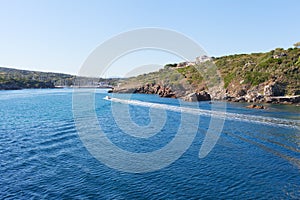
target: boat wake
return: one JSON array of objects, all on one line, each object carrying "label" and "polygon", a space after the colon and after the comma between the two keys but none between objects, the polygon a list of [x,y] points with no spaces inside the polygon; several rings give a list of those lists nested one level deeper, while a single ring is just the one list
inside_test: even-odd
[{"label": "boat wake", "polygon": [[300,120],[285,119],[270,117],[259,116],[242,114],[225,112],[221,111],[210,110],[198,109],[186,107],[182,107],[170,105],[156,103],[146,102],[135,100],[128,100],[116,98],[106,97],[104,99],[109,101],[132,105],[146,107],[161,109],[177,112],[181,112],[198,115],[203,116],[218,118],[229,120],[240,121],[255,123],[264,124],[272,126],[276,126],[287,127],[297,129],[299,129],[300,125]]}]

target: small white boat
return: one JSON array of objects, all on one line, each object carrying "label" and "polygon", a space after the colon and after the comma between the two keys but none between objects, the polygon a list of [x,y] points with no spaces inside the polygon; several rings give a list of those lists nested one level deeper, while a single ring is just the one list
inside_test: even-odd
[{"label": "small white boat", "polygon": [[103,99],[110,100],[112,98],[109,96],[107,96]]}]

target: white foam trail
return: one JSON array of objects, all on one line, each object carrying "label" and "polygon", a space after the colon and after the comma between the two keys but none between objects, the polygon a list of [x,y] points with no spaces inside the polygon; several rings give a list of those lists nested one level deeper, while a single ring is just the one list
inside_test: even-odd
[{"label": "white foam trail", "polygon": [[115,102],[139,106],[155,108],[178,112],[183,112],[191,114],[195,114],[203,116],[221,118],[229,120],[242,121],[255,123],[264,124],[275,126],[280,126],[294,128],[299,129],[300,124],[300,120],[283,119],[270,117],[258,116],[241,114],[216,111],[209,110],[199,109],[184,107],[175,106],[163,104],[154,103],[146,102],[135,100],[128,100],[116,98],[107,99],[109,98],[104,98],[105,100],[109,100]]}]

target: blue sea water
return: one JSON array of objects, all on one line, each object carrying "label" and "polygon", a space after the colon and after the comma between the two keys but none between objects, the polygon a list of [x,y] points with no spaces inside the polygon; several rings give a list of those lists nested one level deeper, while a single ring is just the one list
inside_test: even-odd
[{"label": "blue sea water", "polygon": [[[199,126],[196,128],[197,132],[191,144],[181,157],[169,165],[158,170],[144,173],[130,173],[114,169],[92,156],[79,136],[73,114],[72,106],[73,89],[36,89],[34,90],[0,91],[0,199],[300,199],[300,144],[299,119],[300,108],[295,106],[267,105],[268,110],[253,110],[245,108],[246,104],[234,103],[227,103],[226,111],[230,114],[226,120],[219,139],[210,153],[205,158],[199,158],[198,154],[209,126],[210,117],[200,115]],[[95,91],[95,110],[97,119],[102,130],[110,141],[120,148],[128,152],[145,153],[159,150],[172,141],[180,127],[181,113],[170,110],[166,110],[166,119],[158,133],[148,138],[139,138],[124,133],[114,118],[111,101],[105,100],[106,90],[99,90]],[[131,104],[129,108],[131,120],[140,126],[146,126],[151,123],[149,107]],[[175,99],[160,98],[153,95],[134,94],[130,98],[140,101],[157,105],[179,106],[180,102]],[[200,102],[199,109],[210,111],[212,105],[207,102]],[[125,95],[115,93],[114,97],[122,99]],[[253,116],[257,116],[259,120],[253,120]],[[121,116],[122,112],[114,111]],[[194,106],[193,102],[186,106]]]}]

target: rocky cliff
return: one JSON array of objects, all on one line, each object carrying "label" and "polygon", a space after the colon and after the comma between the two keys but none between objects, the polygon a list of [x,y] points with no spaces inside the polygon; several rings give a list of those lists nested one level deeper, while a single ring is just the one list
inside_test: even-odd
[{"label": "rocky cliff", "polygon": [[[129,92],[136,93],[157,94],[162,97],[182,98],[187,101],[220,100],[224,100],[236,102],[276,103],[291,104],[300,103],[300,48],[290,48],[286,50],[279,48],[266,53],[260,53],[233,55],[216,58],[206,59],[205,61],[185,62],[171,64],[167,64],[164,69],[150,73],[131,78],[122,83],[122,87],[114,89],[114,92]],[[210,86],[211,80],[207,81],[206,75],[210,73],[219,74],[223,84]],[[209,72],[205,65],[213,65],[217,67],[217,72]],[[135,83],[135,87],[127,87],[133,83]],[[200,73],[205,72],[206,74]]]}]

